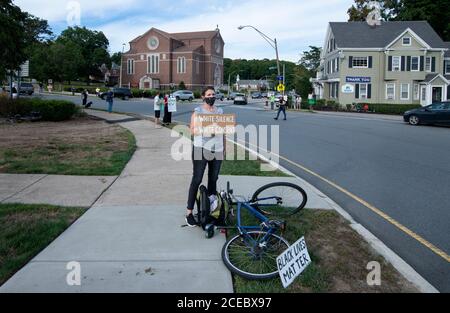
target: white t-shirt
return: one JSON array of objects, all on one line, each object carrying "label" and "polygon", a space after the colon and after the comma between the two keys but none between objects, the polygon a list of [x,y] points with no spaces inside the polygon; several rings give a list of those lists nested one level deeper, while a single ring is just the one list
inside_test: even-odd
[{"label": "white t-shirt", "polygon": [[160,111],[160,106],[159,101],[160,103],[160,98],[159,96],[155,96],[154,101],[154,110],[156,111]]}]

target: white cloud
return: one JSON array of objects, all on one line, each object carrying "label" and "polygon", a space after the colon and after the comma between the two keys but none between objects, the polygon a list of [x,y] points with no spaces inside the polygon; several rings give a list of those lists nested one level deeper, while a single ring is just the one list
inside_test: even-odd
[{"label": "white cloud", "polygon": [[[249,28],[238,30],[239,24],[252,25],[272,38],[277,38],[281,59],[297,61],[302,51],[307,50],[309,45],[322,46],[328,22],[333,21],[347,21],[347,9],[355,2],[351,0],[322,0],[318,1],[300,0],[281,0],[277,2],[272,0],[224,1],[215,0],[206,2],[198,0],[163,1],[123,0],[94,1],[90,0],[80,0],[82,11],[82,24],[88,26],[92,24],[99,25],[94,28],[103,31],[110,41],[112,52],[122,50],[122,43],[126,43],[153,27],[159,28],[167,32],[180,32],[189,31],[214,30],[218,24],[225,42],[225,56],[231,58],[245,58],[250,59],[275,58],[275,52],[255,31]],[[65,5],[68,1],[49,0],[45,1],[18,0],[14,2],[31,13],[54,22],[64,21],[66,16]],[[108,17],[122,14],[123,18],[119,18],[109,21]]]}]

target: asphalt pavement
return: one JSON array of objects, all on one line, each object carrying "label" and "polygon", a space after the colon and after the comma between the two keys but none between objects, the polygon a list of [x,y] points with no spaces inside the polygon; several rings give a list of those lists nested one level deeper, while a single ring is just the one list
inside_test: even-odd
[{"label": "asphalt pavement", "polygon": [[[226,113],[237,113],[238,122],[243,125],[280,125],[280,164],[318,188],[346,210],[355,219],[379,238],[441,292],[450,292],[450,192],[450,128],[427,126],[413,127],[395,119],[380,118],[375,116],[288,112],[288,120],[273,121],[274,113],[264,110],[262,102],[254,100],[247,106],[234,106],[230,101],[219,102]],[[114,111],[153,116],[153,100],[134,99],[130,101],[115,100]],[[197,103],[186,103],[178,104],[178,112],[173,115],[174,120],[189,122],[190,115]],[[106,109],[106,103],[100,99],[92,98],[93,108]],[[56,98],[70,99],[81,102],[79,98],[64,96],[49,96]]]}]

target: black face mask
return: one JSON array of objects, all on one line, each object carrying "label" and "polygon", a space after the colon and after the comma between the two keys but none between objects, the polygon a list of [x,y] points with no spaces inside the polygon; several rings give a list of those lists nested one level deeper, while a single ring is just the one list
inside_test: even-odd
[{"label": "black face mask", "polygon": [[204,98],[205,103],[206,103],[211,106],[213,106],[215,104],[216,98],[214,97],[206,97],[208,98]]}]

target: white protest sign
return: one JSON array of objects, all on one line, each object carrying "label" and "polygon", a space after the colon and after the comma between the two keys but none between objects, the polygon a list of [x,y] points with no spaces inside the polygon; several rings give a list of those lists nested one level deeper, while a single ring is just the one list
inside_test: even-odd
[{"label": "white protest sign", "polygon": [[277,264],[280,277],[284,288],[287,288],[306,268],[311,262],[311,259],[308,252],[305,239],[303,236],[302,238],[292,245],[285,251],[281,255],[277,257]]},{"label": "white protest sign", "polygon": [[175,97],[170,97],[168,100],[168,112],[176,112],[177,110],[177,102]]}]

